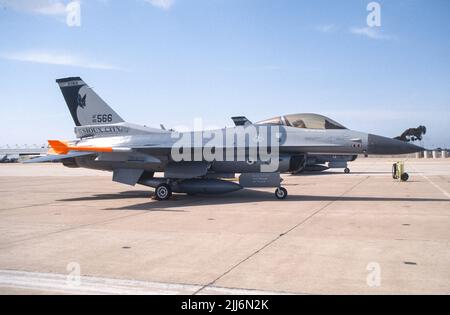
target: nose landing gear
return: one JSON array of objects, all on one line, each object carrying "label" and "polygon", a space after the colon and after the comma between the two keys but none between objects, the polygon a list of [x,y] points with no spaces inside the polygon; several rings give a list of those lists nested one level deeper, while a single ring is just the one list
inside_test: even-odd
[{"label": "nose landing gear", "polygon": [[286,199],[286,198],[288,195],[288,193],[286,189],[282,187],[278,187],[275,191],[275,197],[280,200]]}]

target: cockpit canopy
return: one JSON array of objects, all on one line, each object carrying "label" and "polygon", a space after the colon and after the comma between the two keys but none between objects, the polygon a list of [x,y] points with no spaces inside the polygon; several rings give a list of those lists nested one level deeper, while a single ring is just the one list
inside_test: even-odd
[{"label": "cockpit canopy", "polygon": [[297,128],[314,129],[347,129],[346,127],[327,117],[317,114],[313,114],[308,113],[304,114],[295,114],[283,116],[276,117],[266,120],[255,123],[258,124],[281,125],[288,126]]}]

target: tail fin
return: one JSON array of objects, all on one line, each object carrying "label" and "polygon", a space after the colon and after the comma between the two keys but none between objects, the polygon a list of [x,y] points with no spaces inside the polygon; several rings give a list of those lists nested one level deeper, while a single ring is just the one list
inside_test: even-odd
[{"label": "tail fin", "polygon": [[57,79],[56,81],[60,87],[65,100],[76,126],[92,125],[111,124],[123,122],[125,121],[95,93],[91,88],[86,85],[80,77],[68,77],[70,78]]}]

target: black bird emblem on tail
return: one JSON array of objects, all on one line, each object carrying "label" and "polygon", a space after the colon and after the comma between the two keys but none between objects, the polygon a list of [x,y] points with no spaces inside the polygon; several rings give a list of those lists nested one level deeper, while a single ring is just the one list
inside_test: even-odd
[{"label": "black bird emblem on tail", "polygon": [[77,106],[78,106],[84,109],[86,106],[86,93],[83,97],[79,94],[78,93],[77,100]]}]

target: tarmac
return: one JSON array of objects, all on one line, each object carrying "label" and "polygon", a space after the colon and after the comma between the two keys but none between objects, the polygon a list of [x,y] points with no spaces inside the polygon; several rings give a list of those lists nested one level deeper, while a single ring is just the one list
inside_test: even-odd
[{"label": "tarmac", "polygon": [[360,158],[349,165],[353,173],[346,175],[340,170],[330,170],[320,174],[284,175],[283,185],[290,192],[287,200],[279,201],[274,198],[274,189],[245,190],[221,196],[189,196],[175,193],[173,200],[160,202],[151,199],[152,189],[141,186],[131,187],[112,182],[110,173],[80,169],[69,169],[57,164],[24,165],[20,164],[0,165],[0,294],[423,294],[450,294],[450,159],[406,159],[406,169],[411,177],[407,183],[392,179],[390,172],[393,159]]}]

